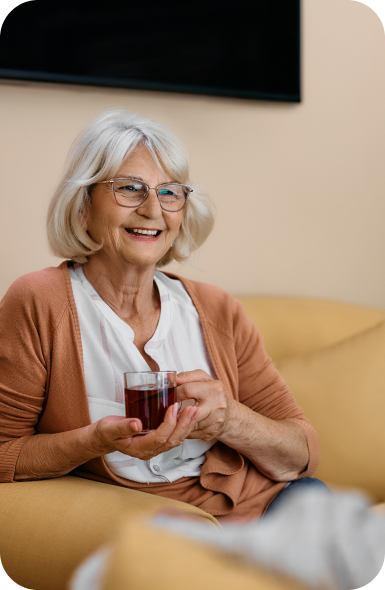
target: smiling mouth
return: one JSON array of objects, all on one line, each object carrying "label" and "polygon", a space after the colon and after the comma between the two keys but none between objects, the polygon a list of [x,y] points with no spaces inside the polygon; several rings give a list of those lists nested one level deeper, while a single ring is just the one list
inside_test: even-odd
[{"label": "smiling mouth", "polygon": [[125,231],[131,235],[136,236],[134,237],[149,238],[155,238],[159,236],[162,232],[162,230],[150,230],[131,228],[125,228]]}]

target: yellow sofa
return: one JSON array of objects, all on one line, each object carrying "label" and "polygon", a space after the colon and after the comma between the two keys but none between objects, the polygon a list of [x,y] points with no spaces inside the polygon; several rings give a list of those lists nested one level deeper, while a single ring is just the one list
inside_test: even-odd
[{"label": "yellow sofa", "polygon": [[385,414],[385,310],[338,302],[301,298],[279,297],[245,297],[240,299],[248,316],[255,322],[264,338],[267,351],[288,385],[295,398],[319,434],[321,441],[321,462],[314,476],[324,481],[333,488],[359,489],[371,497],[374,503],[385,503],[385,475],[382,459],[385,455],[385,431],[383,425],[383,418]]},{"label": "yellow sofa", "polygon": [[[276,578],[267,573],[225,558],[218,552],[185,540],[174,541],[169,533],[148,529],[145,519],[165,508],[174,508],[204,520],[213,526],[219,526],[214,518],[200,510],[185,504],[139,492],[67,476],[53,480],[7,484],[0,484],[0,556],[5,569],[12,579],[22,586],[36,590],[67,590],[70,578],[78,565],[101,546],[115,542],[115,552],[102,590],[117,590],[125,586],[128,568],[130,590],[144,590],[153,586],[170,590],[177,589],[183,572],[190,567],[188,580],[184,577],[183,585],[185,589],[199,586],[205,590],[213,585],[213,575],[223,590],[234,586],[237,579],[242,588],[281,590],[300,587],[298,583]],[[320,434],[322,447],[321,464],[315,475],[335,488],[360,489],[370,495],[374,504],[385,503],[385,473],[381,472],[382,458],[385,454],[385,437],[383,423],[385,408],[385,310],[335,302],[300,298],[274,297],[242,297],[241,301],[247,314],[256,324],[264,338],[267,350],[288,383],[295,397]],[[118,557],[130,553],[130,566],[126,560]],[[201,574],[210,570],[210,577]]]}]

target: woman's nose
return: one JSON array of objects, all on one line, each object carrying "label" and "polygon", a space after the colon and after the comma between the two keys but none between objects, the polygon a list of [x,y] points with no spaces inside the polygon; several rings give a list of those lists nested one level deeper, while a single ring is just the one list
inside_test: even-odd
[{"label": "woman's nose", "polygon": [[138,214],[153,218],[159,217],[163,213],[157,196],[157,192],[155,188],[150,188],[148,196],[144,202],[137,209]]}]

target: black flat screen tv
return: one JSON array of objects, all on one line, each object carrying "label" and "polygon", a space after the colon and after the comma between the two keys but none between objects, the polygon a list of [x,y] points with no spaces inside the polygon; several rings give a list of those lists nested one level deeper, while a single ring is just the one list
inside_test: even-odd
[{"label": "black flat screen tv", "polygon": [[34,0],[19,5],[5,19],[0,37],[0,78],[140,89],[288,102],[300,102],[300,0],[240,0],[229,2],[207,0],[131,1]]}]

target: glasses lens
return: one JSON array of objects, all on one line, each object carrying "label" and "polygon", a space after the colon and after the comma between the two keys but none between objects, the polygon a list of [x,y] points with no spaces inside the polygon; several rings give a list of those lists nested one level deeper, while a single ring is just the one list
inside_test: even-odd
[{"label": "glasses lens", "polygon": [[183,185],[169,183],[171,184],[164,184],[158,187],[158,197],[161,204],[162,208],[168,211],[178,211],[182,209],[185,203],[189,193],[189,191],[187,187]]},{"label": "glasses lens", "polygon": [[132,179],[114,179],[114,190],[116,198],[119,204],[123,206],[137,206],[143,201],[146,196],[147,192],[147,186],[140,181]]}]

